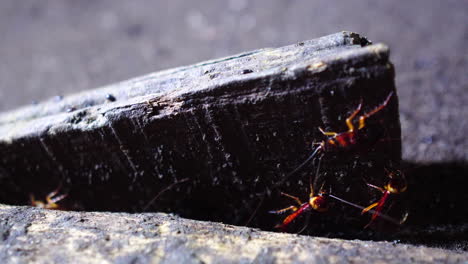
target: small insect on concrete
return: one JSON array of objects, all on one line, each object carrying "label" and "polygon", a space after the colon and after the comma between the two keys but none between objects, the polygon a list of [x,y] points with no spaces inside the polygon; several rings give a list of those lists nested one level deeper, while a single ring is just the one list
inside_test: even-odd
[{"label": "small insect on concrete", "polygon": [[[362,214],[369,213],[374,207],[375,209],[373,213],[372,212],[371,221],[364,227],[366,228],[370,226],[380,215],[386,203],[391,195],[399,194],[405,192],[407,189],[407,183],[404,175],[400,170],[396,170],[392,172],[387,172],[389,179],[387,183],[383,188],[367,183],[368,186],[378,190],[383,193],[382,197],[377,202],[373,203],[367,207],[362,210]],[[407,215],[399,222],[402,223],[406,220]]]},{"label": "small insect on concrete", "polygon": [[37,200],[35,198],[33,194],[30,194],[30,202],[31,206],[47,209],[59,210],[63,210],[64,208],[57,203],[67,197],[68,194],[56,195],[58,194],[60,189],[61,189],[61,185],[59,185],[59,187],[55,189],[55,190],[51,192],[45,197],[45,201]]}]

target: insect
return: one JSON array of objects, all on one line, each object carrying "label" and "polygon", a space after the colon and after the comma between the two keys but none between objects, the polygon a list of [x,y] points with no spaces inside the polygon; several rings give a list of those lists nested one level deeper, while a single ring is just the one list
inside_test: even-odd
[{"label": "insect", "polygon": [[362,99],[357,107],[345,121],[348,128],[347,131],[338,133],[336,132],[327,132],[319,127],[319,131],[328,138],[320,142],[315,143],[312,145],[318,145],[308,158],[285,177],[285,179],[294,174],[298,171],[310,161],[319,153],[343,152],[350,151],[364,145],[365,141],[369,141],[369,137],[364,129],[366,126],[366,120],[386,107],[394,93],[392,90],[387,96],[383,103],[382,103],[371,111],[359,116],[359,121],[356,127],[353,121],[362,109]]},{"label": "insect", "polygon": [[366,212],[372,213],[374,217],[379,217],[395,224],[400,225],[407,219],[405,218],[399,221],[381,212],[378,208],[374,210],[373,208],[365,208],[357,204],[350,202],[325,191],[324,192],[322,187],[317,195],[314,195],[312,191],[308,202],[302,203],[299,198],[285,193],[281,193],[281,194],[294,200],[297,202],[298,206],[293,205],[286,208],[275,211],[270,211],[270,213],[279,214],[284,213],[288,211],[294,211],[284,219],[283,222],[275,227],[282,231],[286,231],[287,227],[298,217],[304,213],[309,211],[314,210],[318,212],[324,212],[328,211],[329,207],[329,203],[328,199],[329,197],[362,210],[366,210]]},{"label": "insect", "polygon": [[[292,205],[283,209],[271,211],[269,213],[277,214],[281,214],[289,211],[293,212],[285,218],[281,224],[274,227],[285,232],[290,223],[294,221],[297,217],[308,211],[313,210],[320,212],[324,212],[328,210],[329,206],[327,196],[328,192],[324,191],[324,185],[323,183],[317,195],[314,194],[314,190],[312,182],[312,175],[309,179],[310,185],[310,193],[308,202],[302,203],[300,199],[297,197],[281,192],[281,195],[288,197],[294,200],[299,206]],[[320,159],[319,161],[315,176],[317,176],[320,169]],[[299,233],[303,231],[301,230]]]},{"label": "insect", "polygon": [[58,204],[57,203],[67,197],[68,194],[57,195],[59,191],[61,186],[60,185],[57,189],[51,192],[46,196],[45,201],[45,202],[40,200],[36,200],[33,194],[30,194],[30,202],[31,206],[47,209],[59,210],[63,208]]},{"label": "insect", "polygon": [[[382,210],[388,199],[392,195],[403,193],[407,190],[407,183],[404,175],[401,171],[397,170],[393,172],[387,172],[389,179],[387,183],[383,188],[367,183],[368,186],[378,190],[383,193],[382,197],[377,202],[373,203],[367,207],[362,210],[362,214],[367,213],[374,208],[375,208],[374,212],[372,213],[371,220],[365,227],[366,228],[370,226],[381,214]],[[401,222],[403,222],[406,220],[406,216],[405,216]]]},{"label": "insect", "polygon": [[[406,217],[399,221],[383,213],[377,211],[373,209],[368,209],[367,213],[368,212],[374,214],[381,218],[393,223],[397,225],[401,225],[406,219]],[[332,195],[333,194],[328,194],[328,197],[330,197],[334,199],[344,203],[351,206],[362,210],[367,209],[362,206],[348,201],[336,196]]]},{"label": "insect", "polygon": [[[359,116],[359,121],[356,127],[353,121],[362,109],[362,99],[357,107],[345,121],[348,128],[348,130],[340,133],[334,132],[327,132],[319,127],[319,131],[328,138],[312,145],[318,145],[305,161],[304,161],[292,171],[285,176],[276,186],[280,186],[291,176],[303,168],[308,163],[319,153],[321,154],[334,152],[349,151],[364,144],[364,141],[369,140],[369,137],[364,129],[366,126],[366,120],[386,107],[395,92],[391,91],[387,96],[383,103],[382,103],[372,110]],[[320,191],[317,196],[313,196],[313,189],[311,189],[311,195],[308,203],[301,203],[299,199],[296,197],[282,193],[282,194],[291,198],[297,201],[300,207],[293,206],[283,209],[284,210],[273,211],[273,213],[281,213],[292,210],[294,212],[284,220],[282,226],[285,227],[299,215],[313,207],[310,203],[311,203],[313,197],[321,197],[324,199],[324,193]],[[252,215],[247,222],[247,224],[250,222],[263,201],[263,197]],[[322,154],[319,159],[319,163],[323,156]]]},{"label": "insect", "polygon": [[324,212],[328,210],[328,206],[327,193],[322,188],[316,196],[313,190],[313,186],[311,186],[311,191],[308,202],[302,203],[299,198],[282,192],[281,194],[294,200],[299,205],[297,206],[293,205],[286,208],[274,211],[270,211],[270,213],[281,214],[290,211],[294,212],[285,218],[281,224],[274,227],[286,232],[286,230],[288,225],[292,222],[299,216],[308,211],[313,210],[320,212]]}]

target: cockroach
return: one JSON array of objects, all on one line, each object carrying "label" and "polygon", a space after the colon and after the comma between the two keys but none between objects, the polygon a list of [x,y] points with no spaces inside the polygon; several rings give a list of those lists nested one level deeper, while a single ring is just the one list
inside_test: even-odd
[{"label": "cockroach", "polygon": [[[402,193],[407,190],[407,183],[404,175],[401,171],[397,170],[393,172],[387,172],[389,179],[387,183],[383,187],[379,187],[369,183],[365,183],[370,187],[379,190],[383,195],[378,201],[373,203],[367,207],[362,210],[362,214],[368,213],[371,209],[375,208],[374,213],[372,213],[371,219],[369,223],[364,227],[366,228],[370,226],[380,215],[382,211],[390,196]],[[406,220],[406,216],[402,221]]]},{"label": "cockroach", "polygon": [[[319,159],[319,163],[325,153],[347,152],[362,146],[364,141],[368,140],[367,132],[363,129],[366,127],[366,120],[386,107],[395,92],[391,91],[387,96],[383,102],[372,110],[359,116],[359,121],[357,125],[353,123],[354,120],[361,110],[363,105],[362,100],[357,107],[345,121],[348,128],[348,130],[340,133],[334,132],[327,132],[319,127],[319,131],[328,138],[320,142],[312,144],[314,145],[318,145],[305,161],[304,161],[292,171],[285,176],[276,186],[279,186],[291,176],[300,170],[318,154],[322,154]],[[316,197],[313,193],[312,188],[308,203],[298,203],[299,207],[293,206],[277,211],[271,211],[274,213],[281,213],[292,210],[294,212],[286,218],[280,228],[284,228],[298,216],[304,212],[316,208],[311,204],[314,197],[321,199],[313,201],[318,201],[324,199],[324,193],[320,191]],[[263,197],[259,204],[245,225],[248,225],[253,218],[265,198]],[[282,193],[282,194],[300,202],[300,200],[296,197]],[[319,209],[322,207],[316,207]]]},{"label": "cockroach", "polygon": [[285,177],[284,179],[286,179],[297,172],[318,154],[344,152],[348,152],[361,147],[365,142],[369,140],[367,133],[364,129],[366,126],[366,120],[386,107],[395,92],[391,91],[383,102],[371,111],[359,116],[359,120],[357,127],[352,123],[361,110],[362,106],[362,99],[357,107],[345,121],[348,128],[347,131],[338,133],[336,132],[325,132],[322,128],[318,128],[321,133],[328,138],[320,142],[315,143],[312,145],[318,145],[309,157]]},{"label": "cockroach", "polygon": [[[318,212],[324,212],[328,211],[330,202],[328,198],[332,198],[348,205],[355,207],[364,211],[368,213],[372,213],[372,217],[379,217],[385,220],[393,223],[397,225],[401,225],[406,219],[407,215],[400,221],[381,212],[383,211],[377,207],[375,210],[371,207],[364,208],[364,207],[341,198],[334,195],[329,192],[323,191],[323,186],[316,196],[312,191],[308,202],[302,203],[299,198],[285,193],[281,193],[281,194],[294,200],[295,200],[298,206],[293,205],[279,210],[274,211],[270,211],[270,213],[281,214],[289,211],[293,212],[284,219],[282,223],[274,227],[282,231],[286,231],[287,227],[298,217],[304,213],[309,211],[314,210]],[[370,225],[369,223],[366,227]]]},{"label": "cockroach", "polygon": [[[374,214],[381,218],[393,223],[397,225],[401,225],[406,219],[407,214],[402,220],[398,221],[398,220],[383,213],[375,210],[373,209],[368,209],[367,212],[370,213]],[[344,203],[346,204],[362,210],[366,209],[366,208],[362,206],[348,201],[336,196],[332,194],[328,194],[328,198],[329,197]]]},{"label": "cockroach", "polygon": [[[308,211],[313,210],[319,212],[323,212],[327,211],[329,206],[327,198],[328,193],[324,190],[323,185],[320,189],[317,195],[315,195],[313,186],[312,182],[312,178],[310,178],[310,193],[308,202],[302,203],[300,199],[297,197],[281,192],[281,195],[285,196],[294,200],[298,206],[292,205],[283,209],[271,211],[268,213],[278,214],[282,214],[289,211],[293,212],[285,218],[282,223],[276,226],[275,228],[285,231],[290,223],[294,221],[297,217]],[[320,160],[317,169],[317,174],[320,168]]]},{"label": "cockroach", "polygon": [[56,189],[48,194],[45,198],[45,202],[40,200],[36,200],[33,194],[30,194],[30,202],[31,206],[47,209],[58,210],[63,210],[64,208],[57,203],[67,197],[68,194],[57,195],[61,189],[61,185],[59,185]]},{"label": "cockroach", "polygon": [[281,194],[294,200],[299,205],[297,206],[293,205],[280,210],[270,211],[270,213],[281,214],[289,211],[293,212],[284,219],[283,222],[275,227],[282,231],[286,231],[288,225],[292,222],[299,216],[306,212],[311,211],[309,210],[314,210],[318,212],[324,212],[328,210],[327,192],[321,189],[317,195],[314,194],[313,188],[311,185],[311,191],[308,202],[302,203],[299,198],[282,192]]}]

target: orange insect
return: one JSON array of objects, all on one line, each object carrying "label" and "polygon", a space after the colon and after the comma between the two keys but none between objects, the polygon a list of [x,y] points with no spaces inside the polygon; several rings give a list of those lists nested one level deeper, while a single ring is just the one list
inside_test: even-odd
[{"label": "orange insect", "polygon": [[60,189],[60,185],[57,189],[47,195],[45,199],[45,202],[40,200],[36,200],[33,194],[30,194],[30,202],[31,206],[47,209],[59,210],[64,209],[58,204],[57,203],[67,197],[68,194],[57,195]]},{"label": "orange insect", "polygon": [[293,205],[286,208],[274,211],[270,211],[270,213],[281,214],[290,211],[294,212],[285,218],[281,224],[274,227],[286,232],[286,230],[288,225],[292,222],[299,216],[308,211],[313,210],[320,212],[324,212],[328,210],[328,205],[327,194],[322,188],[316,196],[313,190],[312,184],[311,186],[311,192],[309,197],[309,201],[303,204],[299,198],[282,192],[281,194],[294,200],[299,205],[297,206]]},{"label": "orange insect", "polygon": [[[340,133],[334,132],[327,132],[319,127],[320,132],[328,138],[318,143],[314,143],[314,145],[318,145],[309,157],[297,167],[283,178],[276,186],[280,185],[290,177],[301,169],[319,153],[323,154],[328,153],[350,151],[364,146],[370,139],[367,131],[363,130],[366,126],[366,120],[386,107],[394,93],[392,90],[382,103],[372,110],[359,116],[359,122],[355,125],[353,121],[362,109],[362,99],[357,107],[345,121],[348,128],[348,130]],[[281,192],[281,194],[295,200],[299,206],[292,206],[279,210],[269,212],[272,213],[283,213],[289,211],[293,211],[293,213],[288,216],[278,228],[284,229],[296,218],[303,213],[312,209],[324,212],[328,207],[325,192],[321,191],[315,196],[311,185],[311,192],[309,200],[307,203],[302,203],[299,198]],[[247,222],[248,224],[260,206],[260,204]],[[336,200],[341,198],[333,196]],[[323,156],[323,155],[319,159],[319,164]],[[344,202],[348,202],[347,201],[340,199]]]},{"label": "orange insect", "polygon": [[[378,190],[383,193],[382,197],[377,202],[373,203],[367,207],[362,210],[362,215],[372,210],[373,212],[371,217],[371,221],[365,226],[365,228],[369,227],[380,215],[388,199],[392,195],[399,194],[405,192],[407,189],[407,183],[404,175],[401,171],[397,171],[393,172],[388,172],[389,181],[387,183],[383,188],[367,183],[368,186]],[[405,222],[406,217],[400,222]],[[375,210],[371,209],[375,208]]]},{"label": "orange insect", "polygon": [[313,145],[318,145],[310,156],[302,163],[285,177],[285,179],[292,175],[298,171],[311,160],[314,158],[317,153],[322,153],[341,152],[350,151],[360,147],[367,141],[369,141],[369,136],[364,129],[366,126],[366,120],[386,107],[394,93],[392,90],[387,96],[383,103],[378,106],[371,111],[360,116],[359,117],[359,121],[356,128],[353,121],[361,110],[362,106],[362,99],[357,107],[345,121],[348,128],[348,130],[340,133],[334,132],[327,132],[319,127],[320,132],[329,138],[326,139]]},{"label": "orange insect", "polygon": [[389,94],[383,103],[378,106],[371,111],[360,116],[358,126],[357,128],[354,127],[353,120],[356,116],[361,110],[362,105],[362,101],[355,110],[346,120],[348,131],[343,132],[339,133],[333,132],[326,132],[319,128],[320,132],[326,136],[331,137],[319,143],[319,148],[325,152],[329,152],[346,150],[355,146],[360,143],[361,139],[365,137],[362,129],[365,127],[365,123],[366,119],[370,117],[386,107],[393,94],[393,91],[389,93]]}]

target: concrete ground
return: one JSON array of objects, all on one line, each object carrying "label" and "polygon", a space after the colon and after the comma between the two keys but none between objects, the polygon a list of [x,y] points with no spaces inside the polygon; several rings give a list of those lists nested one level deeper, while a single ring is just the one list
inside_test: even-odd
[{"label": "concrete ground", "polygon": [[396,79],[400,98],[401,118],[403,131],[404,157],[411,161],[438,162],[466,162],[468,158],[468,140],[465,136],[468,126],[466,115],[468,111],[468,77],[467,73],[468,49],[468,25],[467,20],[468,2],[456,0],[374,1],[343,1],[315,0],[273,1],[269,0],[187,1],[183,0],[161,1],[142,1],[108,0],[93,1],[27,0],[23,1],[5,0],[0,2],[0,111],[9,109],[50,97],[98,87],[166,68],[184,65],[259,48],[280,46],[344,30],[351,30],[367,36],[373,41],[387,43],[392,51],[392,60],[396,67]]}]

